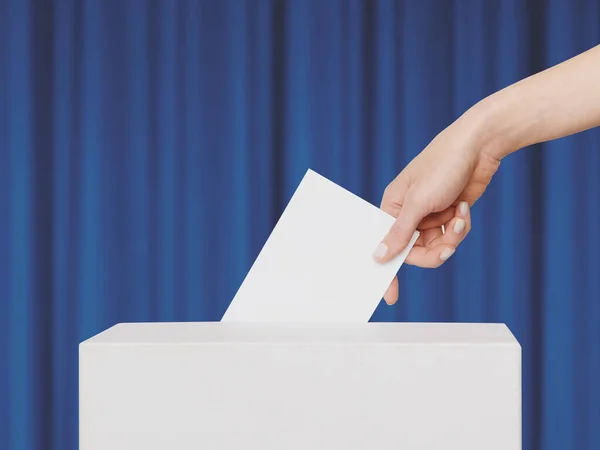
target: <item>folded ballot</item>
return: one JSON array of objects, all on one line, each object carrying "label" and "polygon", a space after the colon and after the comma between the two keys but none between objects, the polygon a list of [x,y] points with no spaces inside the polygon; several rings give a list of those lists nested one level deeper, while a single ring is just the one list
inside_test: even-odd
[{"label": "folded ballot", "polygon": [[368,322],[387,289],[418,237],[416,231],[406,249],[392,261],[384,264],[373,261],[372,253],[389,230],[395,219],[378,208],[313,171],[308,170],[223,317],[222,321],[287,322]]}]

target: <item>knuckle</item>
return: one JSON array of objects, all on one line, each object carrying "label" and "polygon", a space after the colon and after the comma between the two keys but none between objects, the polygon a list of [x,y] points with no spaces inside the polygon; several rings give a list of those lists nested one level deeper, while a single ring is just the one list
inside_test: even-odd
[{"label": "knuckle", "polygon": [[413,190],[407,194],[405,201],[406,205],[419,214],[424,215],[432,210],[429,205],[430,201],[428,197],[425,193],[420,190]]},{"label": "knuckle", "polygon": [[396,221],[392,226],[390,229],[390,234],[394,239],[397,242],[404,239],[404,231],[398,221]]},{"label": "knuckle", "polygon": [[396,193],[392,183],[390,183],[384,190],[382,198],[382,204],[390,204],[397,203],[397,193]]},{"label": "knuckle", "polygon": [[385,187],[383,194],[384,199],[385,198],[390,196],[393,190],[393,182],[389,184]]},{"label": "knuckle", "polygon": [[389,184],[384,190],[381,202],[381,209],[382,209],[390,214],[392,213],[392,206],[394,203],[394,194],[392,188],[392,184]]},{"label": "knuckle", "polygon": [[399,180],[399,176],[395,178],[389,183],[388,183],[384,190],[384,195],[386,194],[391,196],[395,193],[397,193],[399,189],[398,189],[400,185],[398,181]]}]

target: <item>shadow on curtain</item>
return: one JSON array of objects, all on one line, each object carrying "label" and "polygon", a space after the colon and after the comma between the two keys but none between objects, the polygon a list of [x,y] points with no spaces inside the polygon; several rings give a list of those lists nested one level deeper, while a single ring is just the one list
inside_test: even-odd
[{"label": "shadow on curtain", "polygon": [[[592,1],[302,1],[200,1],[0,0],[0,448],[8,450],[67,450],[77,448],[77,346],[80,341],[120,321],[182,321],[219,320],[306,169],[310,167],[377,205],[387,183],[439,132],[475,102],[498,89],[594,46],[600,41],[600,1]],[[484,198],[473,209],[473,231],[450,262],[437,270],[402,268],[400,304],[376,310],[373,321],[490,321],[507,323],[524,347],[524,450],[591,450],[600,448],[600,132],[594,130],[523,151],[506,159]]]}]

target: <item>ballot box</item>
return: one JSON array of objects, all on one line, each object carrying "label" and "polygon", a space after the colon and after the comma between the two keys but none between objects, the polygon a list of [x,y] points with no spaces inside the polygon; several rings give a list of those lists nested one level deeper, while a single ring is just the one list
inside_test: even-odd
[{"label": "ballot box", "polygon": [[310,450],[521,450],[521,347],[504,324],[394,323],[328,324],[216,323],[129,323],[117,325],[79,344],[80,406],[80,450]]}]

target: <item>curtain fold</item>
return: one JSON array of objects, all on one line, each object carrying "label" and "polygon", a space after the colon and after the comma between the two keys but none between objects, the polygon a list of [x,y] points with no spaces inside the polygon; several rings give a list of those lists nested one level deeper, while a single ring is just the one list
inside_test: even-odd
[{"label": "curtain fold", "polygon": [[[120,321],[219,321],[307,168],[312,168],[378,206],[385,186],[432,138],[478,100],[520,79],[576,55],[600,42],[600,1],[442,0],[287,0],[161,1],[153,0],[0,0],[0,448],[8,450],[67,450],[77,448],[77,343]],[[472,209],[473,230],[450,261],[435,271],[403,266],[400,276],[400,302],[394,307],[379,307],[373,321],[505,321],[523,346],[523,448],[527,450],[591,450],[600,448],[600,233],[600,131],[591,131],[523,150],[505,159],[485,195]]]}]

